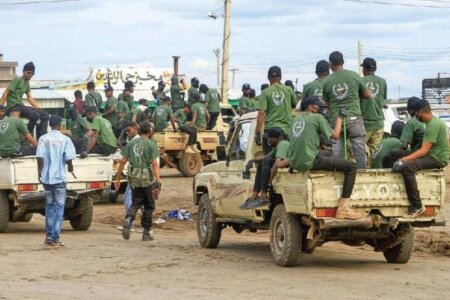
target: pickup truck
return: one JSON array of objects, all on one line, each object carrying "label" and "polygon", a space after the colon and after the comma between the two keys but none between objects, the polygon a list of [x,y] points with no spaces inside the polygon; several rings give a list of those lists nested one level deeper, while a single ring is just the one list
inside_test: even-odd
[{"label": "pickup truck", "polygon": [[[45,192],[43,186],[39,181],[37,167],[37,159],[33,155],[28,157],[12,158],[0,158],[0,195],[0,232],[5,232],[9,222],[29,222],[35,212],[45,215]],[[83,160],[77,157],[73,162],[75,178],[73,174],[67,172],[67,195],[64,218],[69,220],[71,225],[74,230],[87,230],[91,224],[93,212],[93,205],[94,201],[102,197],[103,190],[108,189],[112,178],[113,159],[110,157],[91,155]]]},{"label": "pickup truck", "polygon": [[312,253],[315,248],[329,241],[340,241],[351,246],[366,244],[371,246],[378,252],[382,252],[388,263],[407,263],[413,251],[414,227],[445,226],[445,220],[441,215],[445,197],[445,184],[442,170],[427,170],[417,174],[418,187],[427,212],[415,219],[403,218],[409,206],[402,177],[388,169],[359,170],[351,199],[354,208],[366,216],[357,220],[336,219],[335,215],[343,183],[343,174],[323,171],[301,172],[280,169],[273,182],[274,192],[270,198],[270,206],[254,209],[240,210],[239,206],[251,195],[256,169],[246,170],[246,164],[260,149],[254,142],[256,122],[256,113],[250,113],[241,117],[238,122],[228,145],[217,149],[220,161],[206,166],[195,176],[193,184],[193,204],[198,205],[197,230],[200,245],[205,248],[216,248],[220,241],[222,228],[231,227],[238,233],[247,230],[254,232],[258,230],[269,230],[271,254],[276,264],[280,266],[294,266],[301,260],[301,253]]}]

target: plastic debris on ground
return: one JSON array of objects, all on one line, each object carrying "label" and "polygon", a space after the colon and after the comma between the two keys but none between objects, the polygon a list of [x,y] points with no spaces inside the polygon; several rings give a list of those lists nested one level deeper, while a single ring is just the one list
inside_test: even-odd
[{"label": "plastic debris on ground", "polygon": [[173,209],[175,210],[171,210],[166,213],[165,217],[167,217],[171,219],[182,220],[188,220],[188,221],[192,220],[191,218],[191,214],[189,211],[182,209]]}]

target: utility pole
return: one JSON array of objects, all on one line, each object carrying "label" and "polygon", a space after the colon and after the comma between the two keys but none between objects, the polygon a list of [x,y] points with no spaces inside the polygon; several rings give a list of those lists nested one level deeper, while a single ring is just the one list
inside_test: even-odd
[{"label": "utility pole", "polygon": [[220,85],[220,50],[221,49],[217,48],[213,50],[214,54],[216,55],[217,61],[217,86],[219,89]]},{"label": "utility pole", "polygon": [[399,84],[398,89],[398,98],[400,101],[401,95],[401,87]]},{"label": "utility pole", "polygon": [[361,66],[362,62],[362,46],[359,40],[357,44],[358,50],[358,73],[361,77],[362,75],[362,70]]},{"label": "utility pole", "polygon": [[238,72],[238,69],[237,68],[233,68],[229,70],[232,72],[232,89],[234,89],[235,85],[235,74],[237,70]]},{"label": "utility pole", "polygon": [[229,58],[229,52],[230,30],[230,24],[231,4],[231,0],[225,0],[224,7],[224,23],[223,44],[222,67],[222,74],[221,97],[222,101],[228,101],[228,80]]}]

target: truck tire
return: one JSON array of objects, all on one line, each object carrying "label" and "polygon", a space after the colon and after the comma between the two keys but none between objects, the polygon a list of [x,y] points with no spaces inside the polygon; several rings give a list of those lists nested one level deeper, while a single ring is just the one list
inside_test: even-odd
[{"label": "truck tire", "polygon": [[208,195],[209,194],[203,194],[200,199],[198,207],[197,220],[197,232],[200,244],[204,248],[216,248],[220,241],[222,228],[221,224],[218,224],[214,215]]},{"label": "truck tire", "polygon": [[10,212],[9,200],[6,194],[2,192],[0,192],[0,233],[2,233],[6,231],[9,220]]},{"label": "truck tire", "polygon": [[197,153],[193,154],[187,153],[183,153],[178,163],[179,165],[179,169],[183,176],[188,177],[192,177],[199,173],[200,170],[203,166],[203,162],[201,156]]},{"label": "truck tire", "polygon": [[383,251],[383,255],[388,263],[404,264],[408,262],[410,259],[413,251],[414,229],[411,225],[407,224],[405,229],[406,233],[404,240],[397,245],[391,248],[389,248]]},{"label": "truck tire", "polygon": [[283,267],[291,267],[297,265],[299,256],[302,248],[301,244],[302,234],[301,225],[299,219],[293,214],[287,213],[283,204],[278,204],[274,210],[270,222],[270,247],[273,258],[277,265]]},{"label": "truck tire", "polygon": [[79,214],[69,219],[71,225],[74,230],[79,231],[83,231],[87,230],[90,226],[92,222],[93,212],[93,198],[87,195],[83,195],[82,198],[79,203],[80,207],[82,211],[81,214]]}]

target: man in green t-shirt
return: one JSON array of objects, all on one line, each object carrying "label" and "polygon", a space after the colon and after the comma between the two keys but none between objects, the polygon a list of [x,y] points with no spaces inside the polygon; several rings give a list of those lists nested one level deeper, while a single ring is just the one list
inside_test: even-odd
[{"label": "man in green t-shirt", "polygon": [[172,98],[172,107],[175,112],[184,107],[185,102],[183,98],[183,94],[182,90],[180,86],[179,79],[177,75],[173,75],[171,79],[170,94],[171,100]]},{"label": "man in green t-shirt", "polygon": [[448,165],[450,154],[450,148],[446,124],[432,113],[428,101],[424,100],[414,102],[413,111],[417,119],[426,124],[422,145],[420,149],[406,156],[401,158],[394,163],[393,170],[401,173],[403,177],[406,191],[410,205],[407,212],[406,217],[411,218],[416,218],[425,212],[426,208],[422,203],[419,191],[417,187],[416,174],[418,171],[428,169],[441,169]]},{"label": "man in green t-shirt", "polygon": [[117,135],[117,127],[119,122],[118,111],[117,112],[118,104],[118,100],[113,95],[113,91],[114,93],[113,87],[109,86],[104,90],[105,94],[106,99],[107,97],[106,103],[102,117],[108,120],[110,123],[112,127],[114,134]]},{"label": "man in green t-shirt", "polygon": [[163,101],[166,96],[165,84],[164,81],[159,81],[158,83],[158,87],[155,92],[154,97],[155,102],[157,106],[159,106],[163,104]]},{"label": "man in green t-shirt", "polygon": [[320,60],[322,61],[317,62],[315,70],[317,77],[315,80],[304,85],[303,90],[302,97],[306,98],[312,96],[318,96],[322,98],[322,92],[323,84],[330,73],[330,66],[328,62],[324,60]]},{"label": "man in green t-shirt", "polygon": [[193,154],[194,153],[200,153],[200,150],[196,147],[197,139],[197,130],[193,127],[191,122],[192,118],[192,113],[191,108],[188,103],[185,103],[184,108],[179,110],[175,112],[173,116],[175,121],[178,125],[178,130],[179,130],[185,133],[189,136],[185,152]]},{"label": "man in green t-shirt", "polygon": [[[49,114],[41,109],[32,96],[29,82],[35,72],[35,68],[34,63],[30,62],[24,65],[23,70],[23,75],[20,77],[15,77],[9,84],[5,90],[0,101],[0,105],[6,105],[7,114],[9,114],[10,109],[14,106],[18,106],[20,109],[20,116],[29,120],[27,127],[28,131],[33,134],[37,121],[40,120],[40,123],[36,133],[37,138],[47,133]],[[27,99],[31,107],[23,105],[23,95],[27,94]]]},{"label": "man in green t-shirt", "polygon": [[127,211],[122,230],[122,237],[127,240],[130,238],[130,229],[133,222],[135,220],[137,211],[143,207],[142,212],[141,223],[143,230],[142,241],[150,241],[154,239],[152,227],[152,222],[153,212],[155,208],[155,199],[161,190],[160,171],[158,163],[159,152],[156,144],[149,139],[152,130],[150,122],[144,121],[139,124],[139,137],[131,140],[121,152],[122,156],[116,177],[115,186],[118,191],[121,183],[120,181],[125,164],[129,163],[127,178],[132,190],[132,201],[131,205]]},{"label": "man in green t-shirt", "polygon": [[318,96],[312,96],[303,100],[301,104],[302,113],[295,118],[293,122],[290,134],[289,157],[288,159],[290,167],[297,171],[302,172],[318,170],[333,171],[344,172],[344,181],[341,196],[335,217],[337,218],[358,219],[362,217],[360,213],[352,209],[350,203],[350,199],[353,189],[356,177],[356,166],[353,162],[334,156],[328,151],[319,151],[321,137],[328,139],[332,138],[335,140],[340,137],[342,121],[346,116],[345,109],[340,109],[336,118],[334,131],[332,130],[324,116],[318,113],[324,104]]},{"label": "man in green t-shirt", "polygon": [[[0,157],[13,157],[35,155],[38,143],[32,136],[29,132],[24,123],[20,118],[21,111],[18,106],[14,106],[10,108],[9,113],[10,115],[0,120]],[[20,140],[23,138],[33,146],[27,145],[21,145]]]},{"label": "man in green t-shirt", "polygon": [[249,93],[251,89],[251,88],[250,84],[246,83],[242,85],[242,95],[239,100],[239,113],[242,117],[242,115],[252,111],[252,106],[250,102]]},{"label": "man in green t-shirt", "polygon": [[251,111],[257,111],[258,109],[258,102],[256,98],[256,93],[255,89],[250,89],[249,94],[249,101],[251,109]]},{"label": "man in green t-shirt", "polygon": [[247,163],[247,172],[252,167],[254,162],[258,162],[252,194],[240,207],[240,209],[252,209],[268,205],[270,202],[268,197],[269,185],[276,173],[277,168],[273,168],[277,160],[288,160],[289,142],[285,139],[285,135],[282,129],[277,127],[272,127],[265,134],[272,149],[272,150],[269,154],[260,156],[252,160]]},{"label": "man in green t-shirt", "polygon": [[[371,99],[371,95],[370,91],[363,83],[360,76],[355,72],[343,69],[344,59],[342,53],[336,51],[331,53],[329,57],[330,67],[333,72],[326,80],[323,85],[323,98],[329,106],[329,121],[332,128],[336,121],[340,109],[347,109],[348,115],[344,121],[346,128],[346,137],[350,140],[352,151],[356,158],[356,165],[358,169],[363,169],[367,168],[367,161],[365,149],[366,140],[365,142],[366,133],[361,115],[360,102],[360,97]],[[346,142],[342,136],[332,147],[334,156],[341,158],[346,157]]]},{"label": "man in green t-shirt", "polygon": [[155,131],[158,132],[163,132],[168,126],[168,122],[170,121],[172,125],[173,130],[176,130],[175,121],[174,123],[172,108],[170,107],[171,103],[171,101],[170,97],[165,97],[162,102],[164,103],[160,106],[156,107],[156,108],[153,113],[153,121],[155,125]]},{"label": "man in green t-shirt", "polygon": [[129,110],[133,109],[134,107],[134,98],[132,94],[133,94],[134,90],[134,86],[135,86],[133,82],[128,80],[128,81],[125,82],[124,87],[123,93],[119,94],[118,98],[119,104],[121,100],[122,101],[125,101]]},{"label": "man in green t-shirt", "polygon": [[87,84],[87,88],[88,92],[85,96],[85,100],[84,103],[85,107],[91,106],[95,106],[100,111],[103,101],[101,94],[95,90],[96,87],[94,81],[89,81]]},{"label": "man in green t-shirt", "polygon": [[83,117],[78,114],[75,106],[71,105],[68,110],[67,130],[61,130],[62,133],[70,138],[75,147],[77,155],[78,153],[82,159],[88,155],[87,149],[88,143],[88,139],[86,135],[90,130],[90,123]]},{"label": "man in green t-shirt", "polygon": [[267,141],[263,136],[262,131],[264,126],[264,131],[274,127],[280,127],[285,134],[289,134],[290,129],[292,122],[292,110],[297,106],[296,97],[293,90],[285,85],[281,84],[281,77],[282,79],[281,69],[277,66],[271,66],[268,71],[268,79],[270,83],[270,86],[262,91],[259,97],[258,104],[258,110],[257,123],[255,133],[255,143],[258,145],[263,145],[263,150],[265,154],[269,153],[271,149]]},{"label": "man in green t-shirt", "polygon": [[387,88],[386,81],[382,78],[375,75],[377,68],[376,61],[372,58],[368,57],[364,59],[362,64],[364,77],[361,79],[367,88],[371,91],[372,99],[361,99],[360,103],[363,121],[366,132],[366,143],[370,152],[371,157],[378,146],[383,138],[384,130],[384,117],[383,108],[387,95]]},{"label": "man in green t-shirt", "polygon": [[[371,168],[389,168],[386,164],[386,159],[392,151],[397,150],[402,146],[402,142],[400,141],[400,137],[402,134],[403,129],[405,125],[404,122],[397,120],[392,124],[390,136],[384,139],[380,143],[372,156]],[[392,167],[392,163],[389,167],[390,168]]]},{"label": "man in green t-shirt", "polygon": [[[125,100],[124,96],[121,97],[123,98],[118,97],[117,112],[117,116],[119,120],[117,127],[117,131],[120,135],[125,126],[126,120],[125,122],[125,117],[128,113],[130,110],[128,106],[128,104]],[[124,90],[124,92],[125,96],[130,95],[130,91],[128,90]]]},{"label": "man in green t-shirt", "polygon": [[97,108],[94,106],[88,106],[86,109],[86,117],[87,121],[91,123],[91,131],[87,132],[87,136],[90,140],[87,149],[89,153],[94,154],[99,154],[108,156],[116,152],[117,146],[116,138],[112,129],[112,127],[109,121],[100,116],[97,116],[98,112]]},{"label": "man in green t-shirt", "polygon": [[216,126],[217,120],[221,112],[220,107],[221,98],[219,93],[217,89],[213,88],[209,88],[206,84],[201,84],[199,88],[200,94],[201,92],[204,96],[204,100],[205,100],[210,117],[210,119],[207,125],[207,130],[211,130]]},{"label": "man in green t-shirt", "polygon": [[197,94],[193,96],[192,115],[192,126],[196,128],[198,130],[196,131],[201,131],[206,130],[207,124],[209,121],[210,117],[205,105],[205,101],[204,100],[200,101],[200,96],[201,95]]},{"label": "man in green t-shirt", "polygon": [[199,80],[197,77],[193,77],[191,80],[191,85],[188,90],[188,98],[187,100],[189,105],[193,106],[194,102],[194,97],[195,95],[199,95],[199,84],[200,86]]}]

